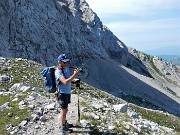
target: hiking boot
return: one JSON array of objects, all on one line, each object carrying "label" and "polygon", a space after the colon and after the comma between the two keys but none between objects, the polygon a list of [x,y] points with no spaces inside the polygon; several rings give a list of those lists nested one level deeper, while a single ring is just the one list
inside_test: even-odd
[{"label": "hiking boot", "polygon": [[71,128],[74,127],[73,124],[68,123],[66,119],[65,124],[65,125],[67,128]]},{"label": "hiking boot", "polygon": [[60,132],[65,133],[72,133],[73,131],[73,130],[68,128],[68,127],[64,125],[60,127]]}]

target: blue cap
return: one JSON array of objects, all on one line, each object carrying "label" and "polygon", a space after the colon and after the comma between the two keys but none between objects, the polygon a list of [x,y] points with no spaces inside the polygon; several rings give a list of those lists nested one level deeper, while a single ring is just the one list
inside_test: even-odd
[{"label": "blue cap", "polygon": [[60,54],[62,55],[59,55],[58,59],[59,63],[60,61],[65,62],[69,62],[71,60],[67,58],[65,54]]}]

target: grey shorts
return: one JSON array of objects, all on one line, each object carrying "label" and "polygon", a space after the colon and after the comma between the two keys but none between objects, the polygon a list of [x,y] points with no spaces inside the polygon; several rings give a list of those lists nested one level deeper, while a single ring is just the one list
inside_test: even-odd
[{"label": "grey shorts", "polygon": [[57,101],[59,105],[60,108],[63,109],[67,109],[68,108],[68,104],[72,102],[70,101],[71,95],[70,94],[60,93],[59,95],[58,93]]}]

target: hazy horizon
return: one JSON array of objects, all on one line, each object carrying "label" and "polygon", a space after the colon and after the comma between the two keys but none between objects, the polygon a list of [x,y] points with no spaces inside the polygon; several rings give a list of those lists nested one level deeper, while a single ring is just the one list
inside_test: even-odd
[{"label": "hazy horizon", "polygon": [[157,55],[155,56],[166,55],[178,55],[179,57],[180,53],[180,46],[169,46],[167,47],[162,47],[154,49],[145,50],[142,52],[152,55]]},{"label": "hazy horizon", "polygon": [[164,47],[158,47],[154,49],[146,49],[143,51],[154,50],[167,48],[174,48],[178,49],[176,48],[180,49],[180,46],[166,46]]}]

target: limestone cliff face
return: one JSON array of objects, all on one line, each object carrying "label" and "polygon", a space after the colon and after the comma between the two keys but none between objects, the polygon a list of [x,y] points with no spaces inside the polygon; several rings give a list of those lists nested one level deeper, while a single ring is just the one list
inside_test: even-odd
[{"label": "limestone cliff face", "polygon": [[66,53],[72,58],[72,62],[75,63],[79,61],[83,62],[84,59],[89,58],[95,58],[100,57],[106,59],[115,59],[119,62],[125,65],[127,62],[127,49],[125,45],[113,35],[113,33],[104,26],[96,14],[93,12],[85,1],[86,0],[1,0],[0,3],[0,56],[9,57],[18,57],[30,59],[35,60],[47,65],[51,65],[57,63],[57,58],[60,53]]}]

